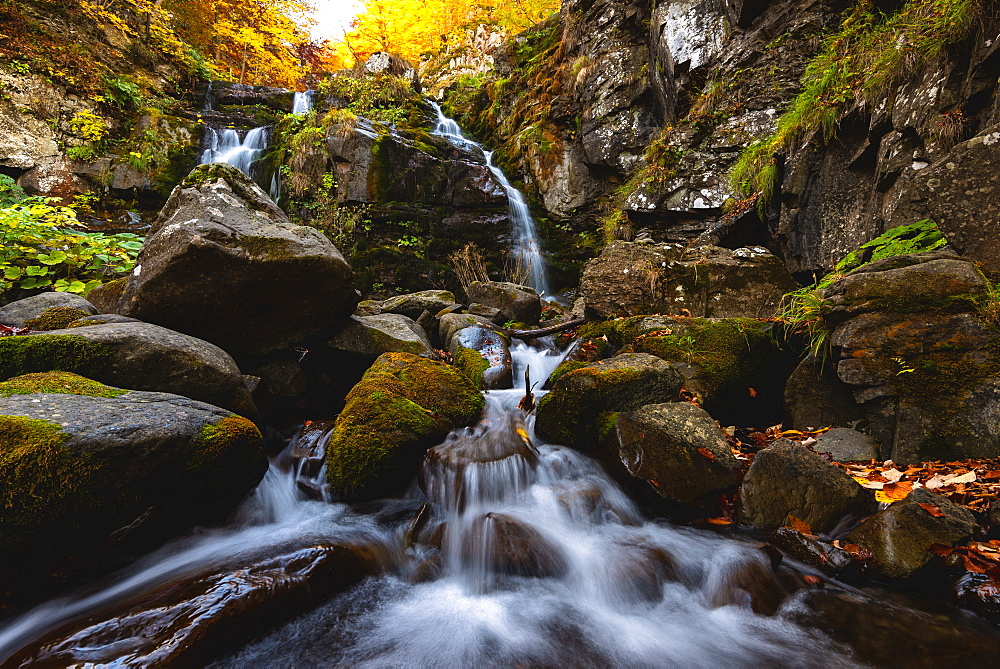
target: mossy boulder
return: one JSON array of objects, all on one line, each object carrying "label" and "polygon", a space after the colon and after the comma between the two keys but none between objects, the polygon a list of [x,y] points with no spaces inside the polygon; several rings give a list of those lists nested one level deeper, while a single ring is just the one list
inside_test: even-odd
[{"label": "mossy boulder", "polygon": [[551,443],[587,449],[594,445],[601,414],[608,412],[633,411],[645,405],[677,401],[682,382],[681,376],[669,363],[646,353],[629,353],[587,365],[563,374],[555,383],[552,390],[538,401],[535,430],[539,437]]},{"label": "mossy boulder", "polygon": [[470,326],[481,325],[487,326],[492,325],[490,321],[483,317],[470,314],[456,313],[448,313],[441,316],[439,320],[438,329],[439,340],[444,347],[450,347],[450,343],[454,335],[459,331]]},{"label": "mossy boulder", "polygon": [[374,301],[370,303],[376,312],[401,314],[416,321],[425,310],[434,315],[455,304],[456,300],[454,294],[445,290],[427,290],[392,297],[381,301]]},{"label": "mossy boulder", "polygon": [[496,308],[500,311],[499,317],[505,321],[513,321],[529,324],[538,324],[541,314],[541,301],[536,291],[530,287],[507,282],[483,281],[474,281],[466,288],[470,302]]},{"label": "mossy boulder", "polygon": [[509,388],[513,386],[512,371],[512,360],[508,344],[500,334],[484,326],[476,325],[459,330],[452,338],[449,349],[454,361],[454,365],[465,373],[482,390]]},{"label": "mossy boulder", "polygon": [[788,440],[779,440],[757,453],[740,486],[737,520],[742,523],[765,529],[775,529],[789,524],[792,516],[806,523],[814,532],[829,532],[846,516],[864,516],[875,509],[874,496],[855,481],[845,472],[806,447]]},{"label": "mossy boulder", "polygon": [[180,331],[212,342],[237,357],[262,354],[290,347],[352,313],[357,300],[351,269],[335,246],[315,228],[294,225],[254,182],[230,165],[214,164],[199,167],[173,191],[146,239],[136,265],[121,298],[119,313]]},{"label": "mossy boulder", "polygon": [[0,384],[0,556],[0,589],[11,588],[20,593],[36,586],[44,588],[50,577],[48,568],[65,564],[70,572],[88,572],[138,546],[148,547],[193,524],[222,519],[261,478],[267,465],[262,449],[262,436],[253,423],[224,409],[176,395],[123,390],[63,371],[17,377]]},{"label": "mossy boulder", "polygon": [[[934,544],[953,546],[971,536],[978,526],[972,513],[966,509],[956,505],[945,497],[925,488],[918,488],[901,500],[867,519],[847,536],[847,540],[868,550],[873,554],[868,564],[878,575],[893,578],[904,578],[911,575],[935,556],[927,550]],[[930,505],[930,509],[924,508],[921,504]]]},{"label": "mossy boulder", "polygon": [[347,396],[345,408],[338,417],[326,454],[328,484],[332,493],[342,500],[370,499],[396,492],[414,477],[424,452],[455,428],[473,423],[483,411],[484,399],[476,387],[463,373],[451,366],[406,353],[386,353],[379,358]]},{"label": "mossy boulder", "polygon": [[599,460],[612,461],[609,470],[613,473],[624,471],[628,476],[628,483],[669,501],[716,510],[718,493],[739,484],[743,467],[733,454],[719,426],[709,414],[699,407],[682,401],[642,406],[638,410],[613,414],[612,423],[604,427],[601,443],[597,448]]},{"label": "mossy boulder", "polygon": [[120,303],[120,299],[123,292],[128,283],[128,279],[123,277],[105,283],[93,289],[88,295],[88,299],[97,309],[99,313],[105,313],[109,314],[116,313]]},{"label": "mossy boulder", "polygon": [[[76,294],[61,292],[45,292],[34,296],[12,302],[0,308],[0,324],[18,328],[28,328],[36,330],[49,330],[64,327],[70,322],[81,317],[98,313],[98,309],[86,299]],[[68,317],[75,314],[73,318]]]},{"label": "mossy boulder", "polygon": [[0,380],[28,373],[58,370],[75,372],[105,383],[137,390],[168,392],[213,404],[252,418],[256,411],[238,366],[223,350],[207,342],[148,323],[133,322],[105,324],[75,328],[64,331],[0,338]]},{"label": "mossy boulder", "polygon": [[409,317],[394,313],[383,313],[369,316],[352,316],[346,325],[326,342],[327,346],[338,351],[374,359],[386,352],[409,353],[426,357],[433,357],[434,353],[425,331]]}]

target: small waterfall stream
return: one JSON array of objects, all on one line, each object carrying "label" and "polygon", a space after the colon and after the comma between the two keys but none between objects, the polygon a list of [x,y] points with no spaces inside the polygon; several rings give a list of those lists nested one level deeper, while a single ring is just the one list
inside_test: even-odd
[{"label": "small waterfall stream", "polygon": [[438,102],[429,100],[438,117],[434,133],[463,148],[471,148],[483,155],[485,165],[505,190],[509,201],[509,214],[513,225],[514,241],[513,253],[518,266],[526,271],[529,278],[529,285],[541,295],[550,297],[550,290],[544,258],[542,254],[535,223],[522,193],[512,185],[500,168],[493,164],[493,152],[485,150],[481,145],[465,137],[456,121],[446,116]]},{"label": "small waterfall stream", "polygon": [[245,174],[252,177],[251,170],[253,165],[268,147],[270,140],[270,129],[265,126],[249,130],[241,137],[238,130],[231,128],[205,128],[206,135],[201,160],[201,164],[214,163],[227,163],[236,167]]}]

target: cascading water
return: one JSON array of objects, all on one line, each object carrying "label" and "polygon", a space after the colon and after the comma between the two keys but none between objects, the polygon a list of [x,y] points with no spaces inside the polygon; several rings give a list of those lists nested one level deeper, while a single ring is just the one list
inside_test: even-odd
[{"label": "cascading water", "polygon": [[501,169],[493,164],[493,151],[487,151],[479,144],[465,137],[457,123],[446,116],[438,103],[434,101],[429,101],[437,115],[437,123],[434,133],[463,148],[471,148],[483,154],[485,165],[505,190],[509,201],[509,214],[513,225],[514,239],[513,253],[518,266],[526,271],[529,278],[529,283],[539,294],[548,296],[550,292],[544,258],[542,254],[534,220],[522,193],[511,184]]},{"label": "cascading water", "polygon": [[205,147],[201,159],[201,164],[214,163],[227,163],[236,167],[246,175],[251,176],[251,168],[268,146],[270,141],[269,128],[265,126],[251,129],[241,138],[237,130],[230,128],[215,129],[210,127],[206,127]]},{"label": "cascading water", "polygon": [[296,115],[303,115],[311,111],[313,105],[312,100],[314,93],[311,89],[303,92],[295,92],[293,98],[293,106],[292,113]]}]

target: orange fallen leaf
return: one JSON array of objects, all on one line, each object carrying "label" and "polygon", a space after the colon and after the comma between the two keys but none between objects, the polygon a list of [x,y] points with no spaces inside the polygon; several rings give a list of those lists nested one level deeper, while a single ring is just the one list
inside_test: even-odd
[{"label": "orange fallen leaf", "polygon": [[903,499],[913,490],[913,482],[909,481],[901,481],[893,483],[886,483],[881,490],[876,492],[876,500],[882,503],[893,503]]},{"label": "orange fallen leaf", "polygon": [[944,517],[945,515],[940,508],[935,505],[928,503],[919,503],[917,504],[929,514],[934,517]]},{"label": "orange fallen leaf", "polygon": [[748,387],[748,392],[751,398],[753,398],[757,396],[757,392],[754,388],[750,387]]},{"label": "orange fallen leaf", "polygon": [[716,456],[713,452],[708,449],[704,447],[698,447],[697,450],[701,455],[710,460],[715,460]]},{"label": "orange fallen leaf", "polygon": [[730,525],[734,522],[732,519],[721,517],[717,517],[715,518],[710,518],[706,519],[708,523],[715,525]]},{"label": "orange fallen leaf", "polygon": [[811,529],[810,525],[794,516],[790,515],[788,517],[788,522],[787,526],[803,535],[814,536]]},{"label": "orange fallen leaf", "polygon": [[808,584],[813,585],[819,586],[823,583],[822,579],[814,575],[807,574],[802,577]]}]

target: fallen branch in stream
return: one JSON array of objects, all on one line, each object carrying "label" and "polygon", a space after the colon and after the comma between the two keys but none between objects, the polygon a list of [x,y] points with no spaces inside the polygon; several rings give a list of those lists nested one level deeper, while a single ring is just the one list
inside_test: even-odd
[{"label": "fallen branch in stream", "polygon": [[576,318],[564,323],[543,328],[531,330],[516,330],[494,325],[488,325],[489,328],[499,333],[513,338],[522,339],[533,339],[573,329],[585,323],[587,319],[583,318]]}]

